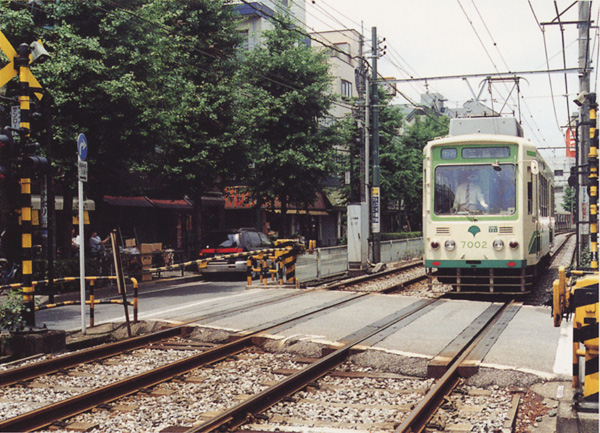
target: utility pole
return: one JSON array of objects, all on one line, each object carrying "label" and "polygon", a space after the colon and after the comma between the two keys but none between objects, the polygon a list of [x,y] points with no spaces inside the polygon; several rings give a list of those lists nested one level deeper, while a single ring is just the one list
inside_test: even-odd
[{"label": "utility pole", "polygon": [[578,177],[578,216],[577,221],[579,226],[578,235],[578,258],[581,258],[583,249],[589,244],[590,201],[587,190],[587,186],[589,182],[588,171],[589,171],[588,156],[590,149],[590,102],[588,97],[590,90],[590,70],[589,66],[591,57],[589,36],[591,5],[591,1],[583,0],[578,1],[579,12],[578,20],[579,38],[579,59],[578,63],[579,71],[579,87],[580,93],[583,97],[582,104],[580,110],[580,121],[581,129],[578,135],[580,139],[576,162]]},{"label": "utility pole", "polygon": [[368,180],[366,177],[365,156],[366,150],[365,143],[368,138],[367,130],[368,126],[367,113],[367,102],[366,98],[367,84],[366,70],[364,57],[364,38],[361,32],[359,39],[359,44],[358,67],[356,71],[356,83],[358,98],[357,104],[358,108],[358,120],[357,124],[358,128],[359,156],[359,201],[362,203],[367,201],[368,193]]},{"label": "utility pole", "polygon": [[381,202],[380,191],[379,131],[379,107],[377,66],[377,62],[379,54],[379,42],[377,36],[377,27],[372,27],[372,93],[371,97],[372,105],[372,136],[373,158],[373,178],[371,196],[372,210],[371,223],[373,238],[373,262],[378,264],[381,260],[381,254],[380,243],[381,239],[380,232],[380,206]]}]

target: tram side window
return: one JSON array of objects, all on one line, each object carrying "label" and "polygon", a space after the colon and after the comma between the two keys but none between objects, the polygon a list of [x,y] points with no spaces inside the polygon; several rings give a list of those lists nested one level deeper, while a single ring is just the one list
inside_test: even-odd
[{"label": "tram side window", "polygon": [[527,198],[528,214],[531,215],[533,214],[533,183],[531,175],[531,173],[529,173],[529,179],[527,185]]},{"label": "tram side window", "polygon": [[545,217],[549,216],[549,200],[548,189],[549,183],[545,177],[541,176],[540,179],[541,188],[540,207],[541,217]]}]

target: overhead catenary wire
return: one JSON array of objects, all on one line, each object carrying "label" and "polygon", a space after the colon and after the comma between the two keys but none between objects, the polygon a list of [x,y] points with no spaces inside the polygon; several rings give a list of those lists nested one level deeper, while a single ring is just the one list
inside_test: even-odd
[{"label": "overhead catenary wire", "polygon": [[[500,74],[499,70],[495,62],[487,48],[469,15],[463,6],[461,0],[457,0],[458,5],[465,16],[476,36],[479,42],[496,72]],[[490,31],[474,3],[473,4],[488,33],[492,42],[498,51],[503,61],[504,59]],[[526,117],[522,117],[521,120],[535,136],[539,132],[541,135],[541,141],[546,141],[542,133],[542,132],[530,127]],[[515,101],[511,90],[507,87],[506,82],[502,81],[502,83],[508,93],[507,100],[510,98],[515,106],[519,107],[520,105],[518,100]],[[518,85],[518,77],[515,76],[515,85]],[[505,64],[505,65],[509,71],[511,69]]]}]

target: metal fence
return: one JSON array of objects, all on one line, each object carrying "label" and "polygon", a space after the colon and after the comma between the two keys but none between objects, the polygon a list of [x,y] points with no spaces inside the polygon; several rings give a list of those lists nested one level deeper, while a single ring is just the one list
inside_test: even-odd
[{"label": "metal fence", "polygon": [[[336,246],[338,247],[317,248],[313,254],[304,254],[298,257],[296,265],[296,275],[300,281],[319,279],[346,273],[348,268],[347,253],[347,246]],[[400,240],[384,241],[381,242],[381,262],[391,262],[411,259],[420,257],[423,253],[423,238],[413,238]],[[371,255],[372,249],[370,246],[369,250]]]}]

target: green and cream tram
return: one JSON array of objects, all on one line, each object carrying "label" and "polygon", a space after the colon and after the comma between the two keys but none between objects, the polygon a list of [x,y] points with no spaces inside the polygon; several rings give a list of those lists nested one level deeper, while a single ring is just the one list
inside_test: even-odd
[{"label": "green and cream tram", "polygon": [[554,203],[553,173],[533,143],[523,137],[522,130],[515,118],[479,118],[451,119],[450,136],[430,141],[424,149],[423,225],[424,231],[424,261],[432,283],[434,274],[440,283],[452,285],[455,291],[464,292],[526,293],[531,290],[536,270],[549,254],[553,239]]}]

